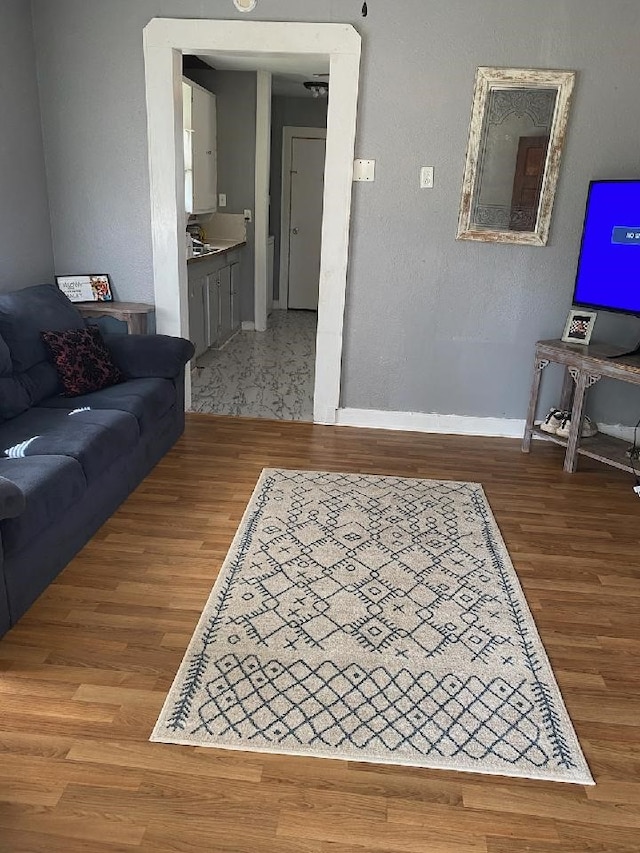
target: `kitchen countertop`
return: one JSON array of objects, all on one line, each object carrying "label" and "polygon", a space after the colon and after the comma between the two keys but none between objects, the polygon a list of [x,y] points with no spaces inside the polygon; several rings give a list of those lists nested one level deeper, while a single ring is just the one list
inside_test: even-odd
[{"label": "kitchen countertop", "polygon": [[209,241],[211,245],[215,246],[217,248],[211,250],[187,259],[187,264],[190,264],[204,260],[210,259],[217,256],[246,245],[246,240],[239,241],[230,239],[218,239]]}]

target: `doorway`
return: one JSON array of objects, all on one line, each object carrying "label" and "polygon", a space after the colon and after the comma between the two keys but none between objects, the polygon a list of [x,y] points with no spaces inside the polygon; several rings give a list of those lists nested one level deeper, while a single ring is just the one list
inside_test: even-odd
[{"label": "doorway", "polygon": [[[223,344],[197,350],[191,373],[192,387],[191,411],[240,417],[314,421],[313,407],[321,243],[322,208],[327,110],[327,99],[314,97],[304,84],[310,79],[330,77],[328,60],[312,58],[296,68],[289,61],[287,72],[271,70],[271,145],[259,144],[255,134],[255,163],[264,162],[270,147],[269,249],[267,268],[277,271],[275,279],[267,273],[266,328],[256,329],[246,311],[256,280],[250,273],[253,232],[247,227],[248,246],[241,250],[243,326]],[[254,59],[211,56],[186,59],[192,79],[216,93],[218,112],[217,154],[221,169],[218,186],[228,205],[214,216],[218,227],[226,215],[236,216],[245,207],[254,209],[252,163],[254,158],[251,113],[256,111],[256,69],[248,66]],[[288,297],[279,288],[281,235],[289,235],[290,201],[294,198],[294,229],[300,236],[292,238],[292,289],[293,299],[287,304]],[[202,265],[189,262],[190,296],[201,279]],[[195,305],[190,328],[201,313],[192,297],[189,306]],[[297,149],[292,170],[291,156],[292,146]],[[289,256],[281,259],[288,272]],[[308,141],[313,146],[310,153],[304,147]],[[268,305],[273,293],[276,304]],[[293,244],[305,240],[305,246]],[[255,245],[256,264],[259,251]]]},{"label": "doorway", "polygon": [[[263,59],[271,57],[321,55],[328,57],[334,93],[329,102],[323,214],[314,400],[314,421],[335,424],[340,394],[343,326],[349,241],[353,165],[361,42],[359,35],[351,25],[169,19],[151,20],[144,30],[144,47],[147,107],[154,279],[157,330],[162,333],[186,335],[188,330],[187,279],[184,255],[184,216],[178,204],[183,180],[181,69],[183,52],[195,54],[216,52],[254,55]],[[190,401],[190,385],[187,379],[187,405]],[[263,217],[267,240],[268,217]]]}]

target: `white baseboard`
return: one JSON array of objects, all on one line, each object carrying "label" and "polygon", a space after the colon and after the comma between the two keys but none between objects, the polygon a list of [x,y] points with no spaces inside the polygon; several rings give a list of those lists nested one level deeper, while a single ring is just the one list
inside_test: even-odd
[{"label": "white baseboard", "polygon": [[343,408],[337,411],[336,424],[339,425],[430,433],[522,438],[525,425],[525,419],[507,419],[503,418],[444,415],[432,413],[383,411],[366,409]]},{"label": "white baseboard", "polygon": [[[525,419],[517,419],[448,415],[430,413],[400,412],[366,409],[342,408],[337,411],[335,422],[338,425],[440,434],[467,435],[494,437],[522,438],[525,426]],[[634,427],[612,424],[598,423],[599,430],[603,433],[628,442],[632,445],[634,438]],[[637,437],[640,441],[640,427]],[[332,421],[321,421],[328,423]]]},{"label": "white baseboard", "polygon": [[253,321],[242,321],[241,328],[244,331],[254,331],[255,329],[255,322]]},{"label": "white baseboard", "polygon": [[[601,432],[607,435],[627,441],[631,445],[634,439],[634,427],[630,426],[625,426],[618,424],[605,424],[598,422],[598,427]],[[638,437],[640,440],[640,428],[638,428]]]}]

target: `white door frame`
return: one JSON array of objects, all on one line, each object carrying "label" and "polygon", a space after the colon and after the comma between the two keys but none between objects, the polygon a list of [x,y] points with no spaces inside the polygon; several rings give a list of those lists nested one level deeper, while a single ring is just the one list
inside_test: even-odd
[{"label": "white door frame", "polygon": [[290,229],[290,208],[292,153],[292,139],[297,138],[327,139],[327,128],[307,128],[288,126],[283,126],[282,168],[281,213],[280,246],[279,296],[278,302],[281,309],[286,310],[288,305],[289,275]]},{"label": "white door frame", "polygon": [[[328,108],[322,244],[314,400],[314,421],[335,424],[340,395],[344,311],[346,288],[361,41],[359,34],[351,25],[303,23],[154,18],[144,27],[143,36],[148,132],[153,267],[157,332],[188,336],[187,272],[184,243],[182,112],[182,53],[205,54],[212,52],[319,55],[328,56],[332,91]],[[190,405],[190,378],[187,374],[186,398]]]}]

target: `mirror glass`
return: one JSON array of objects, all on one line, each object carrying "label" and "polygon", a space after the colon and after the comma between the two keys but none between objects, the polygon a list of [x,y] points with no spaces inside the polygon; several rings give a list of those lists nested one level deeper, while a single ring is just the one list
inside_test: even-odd
[{"label": "mirror glass", "polygon": [[479,68],[477,75],[457,238],[501,242],[515,242],[544,245],[547,240],[552,206],[566,126],[570,95],[574,80],[574,73],[518,69]]}]

